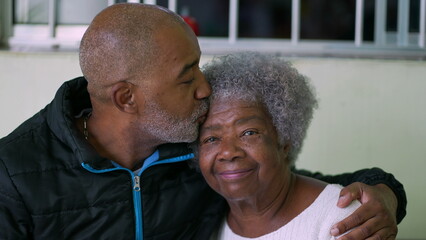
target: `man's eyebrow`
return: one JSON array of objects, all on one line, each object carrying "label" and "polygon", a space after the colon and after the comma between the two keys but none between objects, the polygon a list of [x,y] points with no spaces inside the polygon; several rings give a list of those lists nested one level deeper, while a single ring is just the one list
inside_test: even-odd
[{"label": "man's eyebrow", "polygon": [[187,71],[199,63],[199,59],[196,60],[189,64],[187,64],[183,67],[178,76],[178,78],[182,77]]}]

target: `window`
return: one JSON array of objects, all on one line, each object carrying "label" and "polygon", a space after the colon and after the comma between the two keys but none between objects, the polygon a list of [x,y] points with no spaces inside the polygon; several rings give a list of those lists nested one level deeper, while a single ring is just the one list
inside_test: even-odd
[{"label": "window", "polygon": [[[108,0],[72,0],[74,1],[66,0],[58,0],[54,1],[40,0],[14,0],[14,24],[48,24],[49,20],[49,14],[56,16],[56,24],[61,25],[73,25],[71,24],[85,25],[89,24],[95,15],[104,8],[108,6]],[[49,7],[52,3],[54,9],[51,13]]]},{"label": "window", "polygon": [[[253,49],[261,51],[274,51],[298,54],[353,54],[368,55],[366,50],[374,50],[371,54],[410,56],[426,59],[425,40],[425,22],[426,0],[314,0],[208,0],[204,1],[194,0],[145,0],[144,3],[157,4],[172,9],[188,20],[198,35],[204,52],[216,53],[238,49]],[[106,6],[126,0],[6,0],[13,4],[13,34],[9,40],[11,46],[25,45],[76,49],[83,33],[94,16]],[[140,2],[137,0],[127,0],[129,2]]]}]

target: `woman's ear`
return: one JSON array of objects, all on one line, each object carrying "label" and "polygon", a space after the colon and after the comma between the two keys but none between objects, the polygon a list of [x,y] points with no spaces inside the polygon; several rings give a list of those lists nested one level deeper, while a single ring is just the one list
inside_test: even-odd
[{"label": "woman's ear", "polygon": [[136,113],[138,110],[135,93],[136,89],[136,86],[128,82],[127,82],[121,81],[123,82],[118,82],[113,85],[112,88],[111,95],[111,99],[114,105],[121,111],[129,113]]},{"label": "woman's ear", "polygon": [[283,146],[283,150],[286,155],[288,155],[289,152],[291,147],[290,144],[291,143],[285,143]]},{"label": "woman's ear", "polygon": [[287,160],[288,160],[288,156],[291,146],[289,142],[285,143],[281,145],[280,143],[280,145],[282,151],[283,157]]}]

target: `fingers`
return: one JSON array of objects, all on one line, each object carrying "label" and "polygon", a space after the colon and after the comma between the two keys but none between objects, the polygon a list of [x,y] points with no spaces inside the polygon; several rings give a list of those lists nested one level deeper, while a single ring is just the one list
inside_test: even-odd
[{"label": "fingers", "polygon": [[[333,226],[331,233],[334,236],[338,236],[346,232],[350,229],[354,228],[351,232],[339,238],[340,240],[365,239],[395,239],[398,231],[395,217],[393,211],[392,204],[387,203],[389,197],[385,197],[379,187],[367,186],[363,184],[358,185],[348,186],[344,193],[343,189],[340,193],[360,200],[362,204],[358,209],[345,219]],[[358,191],[359,197],[357,195],[354,191]]]},{"label": "fingers", "polygon": [[361,183],[353,183],[345,187],[341,190],[339,199],[337,203],[337,206],[343,208],[348,206],[353,200],[358,199],[362,196],[363,189]]},{"label": "fingers", "polygon": [[330,232],[333,236],[338,236],[352,229],[354,230],[338,239],[346,240],[359,239],[395,239],[396,235],[398,231],[396,221],[396,210],[397,202],[393,193],[386,185],[380,184],[373,186],[369,186],[362,183],[354,183],[341,190],[339,201],[337,205],[340,207],[346,207],[353,200],[358,199],[362,204],[358,209],[349,216],[333,226]]},{"label": "fingers", "polygon": [[385,227],[381,229],[373,234],[369,234],[369,230],[364,229],[364,230],[360,227],[356,229],[355,229],[349,233],[337,239],[340,240],[365,240],[363,239],[370,240],[395,240],[398,230],[396,227],[392,228]]},{"label": "fingers", "polygon": [[384,229],[382,230],[381,230],[372,236],[365,239],[368,240],[394,240],[396,239],[397,231],[395,233],[391,234],[387,234],[388,232],[388,231]]},{"label": "fingers", "polygon": [[[364,227],[361,229],[357,229],[357,231],[361,231],[365,233],[362,233],[367,237],[371,235],[372,231],[377,231],[382,226],[376,226],[376,227],[368,225],[366,221],[367,220],[373,218],[374,216],[368,208],[370,207],[363,205],[361,205],[358,209],[349,216],[333,226],[331,230],[331,234],[334,236],[337,236],[346,232],[351,229],[356,227],[364,223],[365,224],[359,227]],[[374,220],[372,220],[373,222],[374,223]],[[363,226],[366,225],[367,224],[367,226]]]}]

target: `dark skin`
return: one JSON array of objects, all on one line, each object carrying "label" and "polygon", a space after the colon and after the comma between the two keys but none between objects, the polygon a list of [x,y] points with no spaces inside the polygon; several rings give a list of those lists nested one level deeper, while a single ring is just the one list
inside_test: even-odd
[{"label": "dark skin", "polygon": [[[242,105],[237,101],[217,101],[212,104],[208,117],[201,130],[200,139],[200,167],[209,185],[227,199],[231,209],[227,219],[234,232],[246,237],[258,237],[273,231],[284,225],[312,203],[324,187],[324,183],[313,179],[297,176],[293,182],[287,165],[275,164],[269,167],[269,160],[275,156],[285,160],[288,151],[286,147],[279,149],[272,147],[278,145],[275,130],[271,128],[272,124],[266,114],[259,114],[256,107],[247,104]],[[378,227],[386,227],[376,233],[365,231],[362,226],[357,228],[349,234],[345,235],[339,239],[369,239],[373,239],[381,234],[389,235],[388,239],[393,239],[396,235],[395,229],[386,229],[389,221],[396,226],[395,219],[385,217],[390,215],[389,209],[396,209],[397,202],[395,198],[385,198],[390,201],[380,202],[367,196],[365,192],[379,194],[378,198],[394,193],[387,186],[380,184],[374,187],[359,183],[354,183],[343,189],[338,204],[341,207],[349,205],[355,198],[369,206],[362,206],[349,217],[342,221],[338,225],[346,224],[340,233],[333,232],[338,236],[350,229],[350,225],[365,220],[360,218],[360,214],[371,214],[372,216],[368,221]],[[241,181],[234,183],[220,177],[225,172],[232,171],[243,172]],[[259,176],[261,184],[250,178],[246,179],[245,173],[255,176]],[[368,207],[374,206],[383,210],[378,215]],[[282,168],[276,175],[280,177],[270,179],[275,171]],[[270,188],[274,188],[270,192],[279,194],[268,194]],[[385,219],[384,223],[375,221]],[[248,195],[240,195],[246,191]],[[268,186],[263,192],[263,186]],[[269,154],[277,151],[277,154]],[[276,188],[275,185],[281,182]]]},{"label": "dark skin", "polygon": [[[99,59],[99,63],[108,63],[114,60],[115,65],[96,66],[92,68],[90,63],[85,65],[84,73],[94,77],[103,76],[102,79],[92,79],[92,81],[106,81],[102,99],[91,93],[91,100],[93,108],[92,116],[88,120],[89,137],[88,141],[100,155],[113,160],[123,166],[130,169],[137,169],[141,164],[141,160],[152,154],[159,145],[168,142],[142,129],[148,128],[144,120],[149,117],[145,110],[147,102],[155,100],[168,112],[179,117],[186,117],[199,107],[199,102],[209,96],[211,92],[210,88],[199,69],[198,65],[201,53],[196,37],[189,27],[162,21],[162,19],[169,17],[163,10],[155,7],[150,9],[141,4],[113,5],[99,15],[91,25],[93,31],[89,33],[86,40],[93,46],[97,46],[103,43],[110,44],[103,53],[109,53],[110,59]],[[345,191],[350,192],[351,196],[348,200],[360,197],[363,204],[358,213],[339,223],[338,228],[342,231],[362,224],[358,229],[347,235],[348,239],[365,239],[368,233],[385,238],[396,234],[396,226],[395,222],[396,204],[395,196],[390,189],[385,186],[368,187],[358,182],[347,187]],[[130,49],[131,53],[123,56],[132,56],[131,52],[139,53],[140,46],[134,42],[129,47],[129,37],[124,34],[136,34],[140,31],[135,30],[110,33],[108,29],[112,26],[125,30],[127,23],[125,18],[118,21],[114,17],[132,14],[143,22],[149,12],[151,18],[158,19],[153,25],[156,46],[150,46],[159,58],[148,60],[159,64],[153,66],[149,74],[144,71],[139,72],[132,66],[140,66],[138,59],[133,57],[117,58],[124,55],[114,50],[113,46],[122,45],[128,46],[120,49]],[[108,36],[108,41],[98,40],[99,32]],[[75,121],[78,128],[82,130],[82,119]],[[130,9],[141,9],[136,11],[127,12]],[[348,201],[341,202],[343,207]],[[177,103],[181,103],[181,107],[176,107]],[[142,88],[142,83],[149,83]],[[97,87],[91,90],[96,91]]]},{"label": "dark skin", "polygon": [[278,137],[269,114],[262,107],[257,104],[242,101],[226,99],[213,101],[206,121],[201,128],[199,150],[199,165],[202,173],[209,185],[226,199],[230,208],[227,218],[228,223],[234,233],[246,237],[259,237],[274,231],[287,224],[312,204],[325,187],[326,183],[310,178],[296,175],[290,171],[288,158],[289,144],[283,145],[279,144]]},{"label": "dark skin", "polygon": [[[172,22],[166,22],[158,21],[158,26],[153,26],[157,30],[152,36],[156,43],[155,50],[158,54],[151,60],[156,62],[148,73],[137,68],[132,68],[127,65],[138,65],[135,61],[139,58],[118,60],[113,67],[112,72],[105,91],[107,96],[103,99],[99,99],[95,93],[91,91],[92,113],[87,122],[89,133],[88,141],[100,155],[113,160],[122,166],[132,170],[138,169],[142,165],[141,159],[145,159],[155,151],[159,145],[167,143],[167,140],[160,139],[154,134],[146,130],[150,128],[144,119],[149,119],[152,111],[147,110],[147,104],[154,101],[162,110],[175,117],[184,121],[201,106],[201,101],[205,101],[211,92],[210,87],[201,72],[198,65],[201,53],[197,40],[188,26]],[[100,14],[92,24],[93,31],[87,33],[86,38],[91,39],[91,35],[95,38],[99,32],[106,33],[103,29],[109,27],[110,16],[118,15],[116,11],[121,11],[124,5],[117,5]],[[130,5],[144,10],[140,12],[136,11],[130,13],[140,14],[139,18],[146,18],[147,12],[159,18],[164,12],[158,9],[146,9],[141,5]],[[110,43],[113,52],[115,45],[125,44],[128,37],[115,34],[110,34],[109,39],[116,39]],[[86,69],[90,75],[97,76],[98,69]],[[127,23],[113,22],[124,29]],[[197,130],[200,122],[193,122],[193,128]],[[81,118],[77,124],[81,130],[82,122]],[[132,51],[143,46],[129,47]],[[124,72],[123,69],[132,69]],[[95,87],[93,91],[99,90]],[[94,45],[98,44],[95,40]]]},{"label": "dark skin", "polygon": [[[358,225],[361,223],[367,223],[358,227],[350,233],[338,239],[343,240],[368,239],[395,239],[398,231],[397,224],[395,216],[397,207],[397,199],[390,188],[383,184],[379,184],[374,186],[370,186],[362,183],[353,183],[342,190],[338,203],[338,207],[345,207],[349,205],[351,201],[356,199],[360,201],[363,205],[350,216],[332,227],[331,232],[333,236],[337,236]],[[335,231],[336,228],[339,232]]]}]

